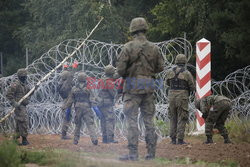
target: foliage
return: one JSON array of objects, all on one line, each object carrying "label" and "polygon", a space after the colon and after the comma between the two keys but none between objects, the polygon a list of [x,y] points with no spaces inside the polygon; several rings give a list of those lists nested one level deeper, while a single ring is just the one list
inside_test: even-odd
[{"label": "foliage", "polygon": [[232,120],[230,121],[228,121],[225,126],[226,126],[227,129],[229,133],[230,138],[232,138],[233,142],[245,142],[250,143],[250,132],[249,128],[250,126],[250,122],[248,121],[242,121],[236,122]]},{"label": "foliage", "polygon": [[[5,75],[9,75],[15,72],[19,68],[24,66],[24,51],[26,47],[30,49],[29,58],[30,62],[38,58],[50,48],[62,41],[71,38],[82,38],[86,37],[86,32],[90,31],[102,15],[105,19],[91,38],[105,42],[120,43],[126,42],[130,37],[128,30],[129,24],[132,18],[141,16],[146,18],[151,28],[148,33],[150,41],[161,41],[183,36],[184,31],[187,33],[187,38],[195,47],[195,42],[204,37],[211,41],[212,45],[212,75],[217,80],[221,80],[229,73],[245,66],[249,65],[250,57],[248,57],[250,41],[250,23],[249,21],[250,1],[246,0],[236,1],[232,0],[224,1],[188,0],[177,1],[165,0],[156,0],[152,1],[144,0],[94,0],[90,1],[86,0],[52,0],[48,1],[32,0],[4,0],[0,2],[0,17],[1,21],[0,26],[1,31],[0,36],[0,52],[3,52],[4,58]],[[228,65],[221,67],[221,62]],[[194,56],[190,63],[194,63]]]},{"label": "foliage", "polygon": [[3,141],[0,146],[0,166],[5,167],[15,167],[21,164],[20,154],[17,150],[17,147],[15,143],[8,141]]}]

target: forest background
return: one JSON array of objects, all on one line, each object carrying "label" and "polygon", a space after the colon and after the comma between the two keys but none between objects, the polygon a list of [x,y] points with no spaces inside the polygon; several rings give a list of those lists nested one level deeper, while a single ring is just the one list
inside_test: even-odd
[{"label": "forest background", "polygon": [[[129,25],[132,18],[140,16],[146,18],[149,24],[150,28],[147,33],[148,39],[154,42],[164,41],[178,37],[183,37],[184,33],[194,48],[196,42],[203,37],[211,41],[212,45],[212,77],[216,80],[222,80],[225,76],[234,71],[250,64],[250,0],[244,0],[174,0],[81,0],[0,0],[0,51],[3,56],[3,75],[7,76],[15,73],[18,68],[25,67],[25,52],[27,47],[29,51],[29,64],[38,58],[52,47],[67,39],[86,37],[86,32],[92,29],[102,15],[105,19],[91,38],[100,41],[110,43],[125,43],[131,39],[129,32]],[[193,56],[189,63],[195,65],[195,56]]]}]

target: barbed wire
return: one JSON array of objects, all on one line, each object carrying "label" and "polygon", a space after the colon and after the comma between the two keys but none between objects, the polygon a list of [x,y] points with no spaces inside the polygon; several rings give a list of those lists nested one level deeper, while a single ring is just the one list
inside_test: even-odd
[{"label": "barbed wire", "polygon": [[[29,127],[29,133],[48,134],[60,134],[64,115],[60,108],[62,100],[57,90],[58,82],[60,78],[60,74],[63,68],[60,68],[44,82],[40,86],[30,99],[30,103],[27,107],[30,120]],[[110,44],[94,40],[87,40],[84,46],[83,45],[67,63],[72,64],[77,61],[79,65],[77,70],[75,70],[75,79],[79,71],[85,71],[89,77],[102,78],[104,75],[104,67],[110,64],[115,65],[119,53],[123,45],[119,44]],[[182,38],[176,38],[171,40],[157,43],[165,60],[164,65],[166,69],[155,77],[163,82],[163,86],[155,91],[156,99],[156,109],[155,120],[158,137],[165,137],[166,133],[164,129],[167,125],[169,121],[168,114],[168,100],[166,86],[164,86],[166,75],[166,70],[174,66],[174,62],[176,54],[183,53],[186,48],[188,61],[193,54],[191,44],[186,40]],[[238,70],[233,73],[228,75],[223,81],[213,81],[212,86],[213,92],[224,95],[234,100],[233,110],[231,117],[234,120],[249,120],[250,116],[250,106],[249,102],[250,96],[250,66],[245,68]],[[73,52],[81,44],[84,39],[69,39],[55,46],[27,67],[28,73],[28,84],[31,88],[33,86],[50,71],[60,63],[65,57]],[[16,74],[6,77],[0,79],[1,88],[0,93],[0,102],[1,107],[0,118],[7,114],[11,109],[10,103],[5,97],[8,87],[16,79]],[[118,99],[115,104],[116,124],[116,136],[125,138],[127,131],[125,116],[122,111],[122,100]],[[188,131],[195,131],[195,124],[194,93],[190,98],[190,106],[189,104],[190,113]],[[0,125],[0,131],[7,133],[12,132],[14,128],[14,116],[12,116]],[[138,126],[140,130],[142,140],[144,136],[145,128],[140,115],[138,118]],[[96,116],[95,121],[98,133],[101,134],[100,122]],[[88,133],[85,125],[81,131],[82,135],[88,135]],[[74,125],[73,120],[69,129],[69,133],[73,133]],[[195,70],[195,67],[189,64],[188,67]],[[98,90],[93,90],[95,95],[98,95]],[[72,118],[76,114],[72,110]]]}]

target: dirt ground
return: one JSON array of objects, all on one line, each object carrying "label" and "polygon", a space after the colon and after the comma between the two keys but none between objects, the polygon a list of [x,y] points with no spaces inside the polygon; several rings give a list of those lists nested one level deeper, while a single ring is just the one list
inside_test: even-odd
[{"label": "dirt ground", "polygon": [[[173,159],[189,157],[191,160],[196,161],[202,160],[208,162],[220,162],[224,160],[230,160],[238,162],[240,166],[245,167],[250,166],[250,144],[248,143],[223,144],[223,140],[221,139],[217,141],[213,144],[206,145],[202,143],[203,138],[191,137],[187,137],[186,141],[190,143],[187,145],[175,145],[169,144],[170,140],[166,139],[159,141],[157,148],[156,156],[165,158],[169,159]],[[28,149],[65,149],[76,152],[79,151],[83,151],[87,153],[101,153],[106,154],[117,155],[117,159],[120,155],[128,153],[126,145],[127,145],[127,142],[123,140],[118,140],[120,144],[104,144],[100,142],[98,146],[93,146],[89,138],[87,137],[81,137],[78,146],[72,144],[72,140],[61,140],[59,135],[29,135],[29,139],[30,145],[24,147]],[[139,153],[140,157],[144,157],[146,153],[145,143],[140,141],[139,146]],[[1,134],[0,136],[0,141],[6,139]]]}]

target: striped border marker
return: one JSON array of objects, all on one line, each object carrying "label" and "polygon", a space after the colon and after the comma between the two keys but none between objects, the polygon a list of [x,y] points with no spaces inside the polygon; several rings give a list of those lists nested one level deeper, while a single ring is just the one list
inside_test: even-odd
[{"label": "striped border marker", "polygon": [[[207,40],[204,38],[203,38],[196,43],[196,98],[199,99],[203,97],[211,95],[211,42]],[[197,134],[200,134],[205,132],[205,122],[203,118],[202,117],[201,118],[202,114],[198,109],[196,112],[197,131],[198,130]]]}]

